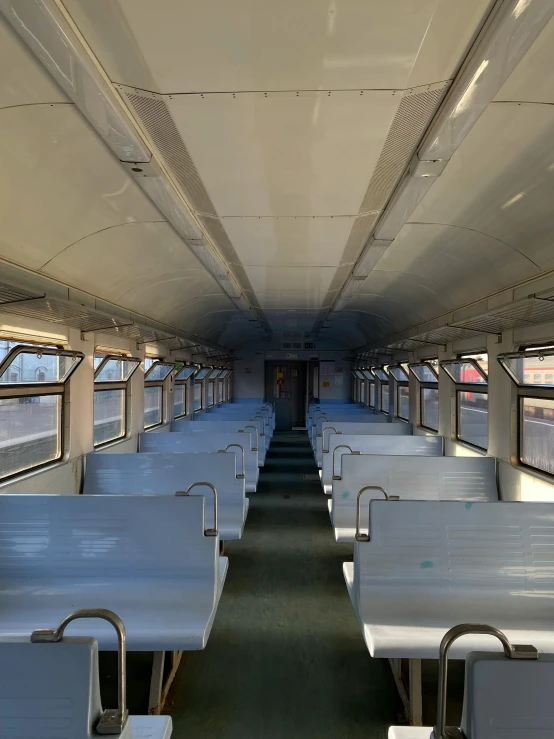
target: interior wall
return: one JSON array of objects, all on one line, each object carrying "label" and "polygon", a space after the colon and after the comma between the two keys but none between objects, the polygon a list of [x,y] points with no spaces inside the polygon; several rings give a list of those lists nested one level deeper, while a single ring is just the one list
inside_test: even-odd
[{"label": "interior wall", "polygon": [[[63,460],[41,470],[32,471],[17,478],[0,484],[0,494],[77,494],[81,492],[86,454],[94,451],[93,436],[94,351],[98,348],[129,352],[133,356],[144,360],[146,350],[168,361],[190,361],[190,352],[184,350],[172,354],[164,344],[152,346],[137,345],[134,341],[101,333],[89,333],[82,335],[80,331],[64,326],[0,313],[0,336],[24,342],[32,340],[60,344],[69,349],[80,351],[85,355],[83,361],[70,378],[69,387],[66,391],[65,413],[69,415],[69,433],[65,440],[65,452]],[[142,364],[130,378],[130,416],[128,422],[127,437],[99,449],[97,453],[135,453],[138,449],[138,437],[144,430],[144,369]],[[164,424],[148,431],[152,433],[168,431],[173,417],[173,388],[172,379],[167,379],[164,385]],[[190,402],[187,409],[192,410]]]},{"label": "interior wall", "polygon": [[259,398],[264,398],[264,353],[259,351],[249,350],[241,350],[240,353],[241,358],[234,363],[233,384],[233,397],[238,399]]}]

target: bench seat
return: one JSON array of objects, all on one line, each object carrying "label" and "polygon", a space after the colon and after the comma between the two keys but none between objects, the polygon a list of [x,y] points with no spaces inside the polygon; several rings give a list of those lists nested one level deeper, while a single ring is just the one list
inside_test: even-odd
[{"label": "bench seat", "polygon": [[444,449],[443,438],[438,436],[420,436],[402,435],[398,436],[382,435],[365,435],[331,434],[329,438],[329,452],[323,454],[322,472],[321,479],[323,489],[326,494],[331,495],[335,484],[334,477],[341,477],[342,461],[347,455],[351,455],[351,451],[347,448],[334,450],[340,446],[348,447],[362,455],[401,455],[424,456],[442,456]]},{"label": "bench seat", "polygon": [[258,455],[258,466],[263,467],[265,463],[266,453],[265,444],[259,444],[259,430],[258,423],[246,420],[242,421],[211,421],[205,420],[200,423],[185,419],[178,419],[171,424],[171,432],[183,431],[188,432],[194,431],[201,432],[240,432],[250,437],[250,447],[252,451],[257,451]]},{"label": "bench seat", "polygon": [[[345,455],[342,460],[341,480],[333,482],[332,499],[329,506],[335,537],[338,542],[353,542],[355,538],[358,492],[368,484],[383,488],[389,495],[399,496],[403,500],[454,500],[491,502],[499,500],[496,477],[496,459],[489,457],[429,457],[413,456]],[[374,498],[384,498],[383,493],[377,490],[368,490],[362,495],[360,510],[360,533],[367,533],[369,526],[369,499]]]},{"label": "bench seat", "polygon": [[411,424],[399,422],[393,423],[386,423],[386,418],[381,415],[365,419],[358,422],[336,422],[324,421],[321,426],[319,431],[316,435],[315,455],[317,467],[322,468],[322,463],[323,449],[328,450],[328,445],[330,433],[354,435],[412,435],[412,428]]},{"label": "bench seat", "polygon": [[[245,496],[245,480],[236,478],[236,456],[232,454],[205,453],[187,454],[160,453],[124,454],[103,454],[95,452],[87,455],[83,491],[84,495],[171,495],[185,491],[192,484],[199,481],[212,483],[217,491],[218,529],[221,540],[241,539],[248,510],[248,500]],[[210,488],[197,486],[191,492],[195,495],[205,495],[206,526],[213,529],[213,492]]]},{"label": "bench seat", "polygon": [[[343,565],[345,581],[369,651],[373,657],[438,659],[440,640],[452,626],[465,622],[493,624],[504,632],[514,644],[532,644],[542,652],[554,652],[554,628],[552,620],[552,605],[554,597],[554,574],[551,551],[554,546],[554,504],[546,503],[395,501],[371,500],[371,541],[354,544],[354,562]],[[464,658],[469,651],[495,649],[494,637],[471,635],[455,642],[451,651],[452,658]]]},{"label": "bench seat", "polygon": [[245,492],[256,492],[259,475],[257,452],[252,452],[245,434],[228,432],[224,433],[165,432],[153,434],[146,432],[139,435],[139,453],[184,453],[189,454],[211,452],[216,453],[227,448],[231,444],[240,446],[244,451],[244,471],[242,467],[243,456],[241,449],[236,446],[232,446],[227,453],[236,457],[236,464],[237,474],[245,474]]},{"label": "bench seat", "polygon": [[[128,649],[136,651],[197,650],[206,646],[228,568],[227,557],[219,557],[219,537],[205,535],[204,497],[200,496],[124,496],[0,495],[0,585],[1,591],[0,638],[24,636],[49,624],[58,624],[68,613],[81,608],[106,608],[118,614],[126,625]],[[82,619],[69,625],[67,634],[95,637],[101,650],[117,650],[116,633],[110,625],[102,621]]]}]

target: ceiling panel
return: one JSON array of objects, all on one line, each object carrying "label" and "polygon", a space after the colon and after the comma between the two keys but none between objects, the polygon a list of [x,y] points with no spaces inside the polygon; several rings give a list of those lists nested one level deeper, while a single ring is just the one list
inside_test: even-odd
[{"label": "ceiling panel", "polygon": [[470,302],[524,279],[537,275],[540,271],[533,263],[503,242],[475,231],[459,227],[424,224],[406,224],[375,266],[377,270],[400,272],[410,275],[417,275],[437,283],[443,290],[454,291],[466,302]]},{"label": "ceiling panel", "polygon": [[[494,103],[488,108],[456,152],[451,161],[410,218],[410,222],[452,224],[479,231],[506,243],[523,254],[544,270],[554,268],[554,250],[552,246],[552,234],[554,230],[554,210],[551,205],[554,188],[554,154],[552,150],[552,131],[554,127],[554,106],[506,103]],[[515,254],[513,259],[520,260]]]},{"label": "ceiling panel", "polygon": [[0,15],[0,68],[2,72],[0,76],[0,109],[13,106],[46,103],[53,103],[68,102],[68,99],[52,78],[2,17]]},{"label": "ceiling panel", "polygon": [[264,311],[268,309],[283,310],[296,309],[300,310],[305,309],[309,309],[314,310],[320,308],[322,295],[317,293],[309,293],[284,289],[275,289],[277,290],[256,293],[261,307]]},{"label": "ceiling panel", "polygon": [[313,265],[328,266],[338,266],[343,249],[355,221],[355,217],[293,218],[229,218],[222,219],[223,226],[232,242],[239,257],[245,266]]},{"label": "ceiling panel", "polygon": [[308,92],[181,95],[164,99],[219,216],[317,216],[357,214],[392,120],[402,97],[390,91],[348,92]]},{"label": "ceiling panel", "polygon": [[65,5],[102,62],[112,80],[144,89],[167,93],[205,91],[398,88],[406,86],[415,59],[437,4],[436,0],[332,0],[325,2],[318,0],[282,0],[278,4],[271,0],[235,0],[231,3],[218,0],[159,0],[154,4],[149,0],[116,0],[100,3],[96,0],[64,0]]},{"label": "ceiling panel", "polygon": [[0,220],[3,224],[0,239],[0,256],[31,268],[40,268],[65,248],[94,232],[135,221],[163,221],[159,212],[128,175],[73,105],[39,105],[0,110]]},{"label": "ceiling panel", "polygon": [[539,102],[554,104],[554,89],[551,72],[554,66],[554,20],[551,20],[547,25],[496,96],[495,101],[522,101]]},{"label": "ceiling panel", "polygon": [[43,271],[60,280],[101,295],[105,299],[122,305],[125,299],[139,297],[147,285],[158,290],[161,301],[172,294],[173,300],[185,304],[194,297],[208,294],[221,295],[222,290],[196,259],[167,222],[156,223],[136,223],[104,230],[81,240],[53,259]]},{"label": "ceiling panel", "polygon": [[262,292],[279,290],[284,287],[288,291],[297,291],[305,293],[309,293],[315,297],[320,297],[327,292],[335,272],[335,267],[247,267],[246,271],[254,291],[258,294]]}]

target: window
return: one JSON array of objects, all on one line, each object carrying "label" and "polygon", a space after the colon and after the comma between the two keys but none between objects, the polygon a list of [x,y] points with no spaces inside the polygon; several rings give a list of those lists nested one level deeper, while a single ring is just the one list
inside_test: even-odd
[{"label": "window", "polygon": [[128,381],[139,365],[140,359],[122,355],[96,353],[94,359],[94,368],[93,435],[93,445],[98,447],[125,437],[127,430],[127,407]]},{"label": "window", "polygon": [[204,368],[198,367],[194,376],[193,395],[193,411],[196,412],[203,410],[203,382],[207,377],[210,372],[210,368]]},{"label": "window", "polygon": [[381,384],[381,397],[380,410],[385,413],[389,412],[389,384]]},{"label": "window", "polygon": [[518,460],[522,464],[554,476],[554,349],[550,346],[541,348],[529,348],[513,354],[500,355],[497,359],[517,387],[519,409],[518,420]]},{"label": "window", "polygon": [[359,402],[363,404],[365,404],[365,382],[364,380],[360,380],[360,393]]},{"label": "window", "polygon": [[223,403],[224,401],[224,380],[219,378],[218,383],[218,403]]},{"label": "window", "polygon": [[144,393],[144,428],[147,429],[163,424],[163,397],[164,383],[174,369],[174,364],[157,360],[152,360],[148,358],[145,360]]},{"label": "window", "polygon": [[83,358],[83,353],[68,351],[51,346],[23,345],[0,339],[0,479],[5,480],[22,473],[45,466],[61,459],[63,455],[63,414],[65,385]]},{"label": "window", "polygon": [[487,391],[488,375],[488,355],[484,353],[464,355],[454,360],[441,361],[440,365],[456,385],[456,436],[459,440],[484,450],[488,448],[488,396]]},{"label": "window", "polygon": [[419,363],[408,364],[408,368],[417,380],[419,388],[419,426],[426,429],[437,432],[439,425],[439,403],[438,380],[438,359],[430,359]]},{"label": "window", "polygon": [[214,398],[214,382],[212,381],[208,381],[207,396],[207,403],[208,407],[213,407],[215,403]]},{"label": "window", "polygon": [[176,369],[174,389],[174,418],[178,418],[187,415],[187,391],[188,381],[194,372],[196,367],[186,365]]},{"label": "window", "polygon": [[405,363],[402,364],[389,366],[389,374],[394,377],[396,385],[396,416],[403,420],[409,421],[409,374],[408,365]]},{"label": "window", "polygon": [[375,377],[372,372],[368,369],[363,369],[362,373],[364,377],[367,381],[369,389],[369,393],[368,404],[370,407],[375,408]]}]

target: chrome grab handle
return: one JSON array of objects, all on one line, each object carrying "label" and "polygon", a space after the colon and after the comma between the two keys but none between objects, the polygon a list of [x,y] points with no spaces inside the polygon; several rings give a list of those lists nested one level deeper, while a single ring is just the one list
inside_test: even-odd
[{"label": "chrome grab handle", "polygon": [[252,448],[251,451],[258,451],[258,443],[259,445],[258,438],[258,427],[257,427],[253,425],[246,425],[243,430],[239,430],[239,432],[245,432],[247,428],[248,429],[250,428],[255,430],[256,434],[256,438],[255,447]]},{"label": "chrome grab handle", "polygon": [[324,435],[325,431],[335,431],[336,434],[342,434],[342,432],[337,430],[335,427],[327,427],[326,429],[322,429],[322,434],[319,436],[322,436],[322,449],[323,453],[329,453],[329,449],[325,449],[324,446],[325,440]]},{"label": "chrome grab handle", "polygon": [[118,709],[104,709],[96,727],[96,733],[101,734],[120,734],[124,729],[128,716],[126,693],[126,634],[124,625],[120,618],[113,611],[106,609],[82,609],[73,612],[65,617],[55,629],[39,629],[32,632],[31,637],[31,643],[50,643],[59,642],[62,638],[66,627],[74,620],[84,618],[98,618],[108,621],[116,629],[118,640]]},{"label": "chrome grab handle", "polygon": [[253,419],[250,420],[254,420],[260,418],[262,418],[261,419],[263,423],[263,430],[260,435],[263,436],[265,436],[265,426],[266,420],[263,415],[258,414],[256,415],[255,415]]},{"label": "chrome grab handle", "polygon": [[333,452],[332,463],[332,480],[340,480],[342,479],[340,475],[335,475],[335,456],[337,449],[345,448],[350,450],[351,454],[359,456],[360,452],[356,450],[356,451],[352,449],[349,445],[343,445],[345,444],[336,446]]},{"label": "chrome grab handle", "polygon": [[512,659],[538,659],[538,651],[532,645],[512,645],[504,633],[492,626],[480,624],[461,624],[450,629],[443,638],[440,645],[438,701],[437,706],[437,725],[433,728],[433,739],[465,739],[460,729],[456,727],[446,727],[447,670],[448,664],[448,654],[451,646],[459,638],[468,634],[484,634],[496,637],[501,641],[505,656]]},{"label": "chrome grab handle", "polygon": [[361,497],[364,492],[370,490],[376,490],[382,492],[386,500],[394,501],[399,500],[399,496],[390,495],[380,486],[368,485],[359,490],[357,497],[356,526],[355,540],[359,542],[370,542],[369,530],[367,535],[360,532],[361,506]]},{"label": "chrome grab handle", "polygon": [[206,486],[210,488],[213,492],[214,498],[214,527],[211,529],[207,527],[204,531],[204,535],[214,537],[218,535],[217,503],[217,491],[215,487],[212,483],[208,482],[202,482],[198,481],[193,483],[188,487],[186,491],[182,492],[177,492],[176,495],[189,495],[192,489],[198,486]]},{"label": "chrome grab handle", "polygon": [[218,453],[226,453],[231,448],[235,447],[240,449],[242,454],[242,474],[236,474],[236,479],[245,479],[245,454],[244,447],[237,443],[230,443],[226,448],[222,450],[218,450]]}]

